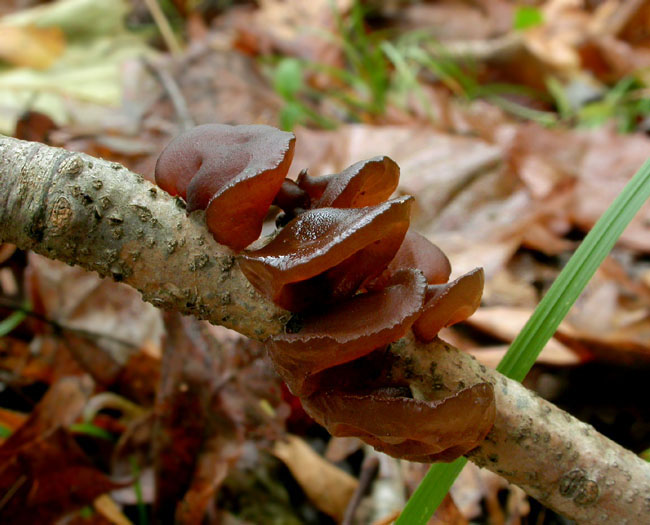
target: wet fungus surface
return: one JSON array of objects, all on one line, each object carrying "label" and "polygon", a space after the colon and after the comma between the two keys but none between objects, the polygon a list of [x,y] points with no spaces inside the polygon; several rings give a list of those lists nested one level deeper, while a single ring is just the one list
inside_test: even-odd
[{"label": "wet fungus surface", "polygon": [[244,251],[238,257],[238,265],[251,284],[262,294],[280,306],[295,313],[291,330],[266,340],[269,355],[293,394],[299,396],[306,411],[335,436],[356,436],[389,455],[416,461],[450,461],[479,445],[492,426],[495,416],[493,386],[484,382],[460,390],[436,402],[414,399],[406,379],[392,376],[390,345],[411,331],[424,343],[435,339],[440,329],[465,319],[479,307],[483,286],[483,269],[476,269],[448,283],[451,267],[444,253],[420,234],[408,230],[413,197],[390,198],[399,183],[399,166],[386,156],[359,162],[338,173],[316,177],[303,170],[295,182],[285,178],[293,156],[294,136],[267,126],[229,126],[212,124],[196,128],[173,140],[160,156],[156,168],[156,181],[164,190],[187,199],[188,211],[205,208],[207,226],[217,241],[239,252],[258,238],[271,205],[283,210],[278,231],[264,246]]},{"label": "wet fungus surface", "polygon": [[267,211],[283,183],[293,158],[295,135],[264,125],[231,126],[219,124],[207,124],[195,128],[174,139],[162,152],[157,162],[155,171],[156,183],[171,195],[178,195],[186,199],[188,212],[204,208],[208,228],[218,242],[237,250],[242,249],[259,237]]},{"label": "wet fungus surface", "polygon": [[256,288],[279,305],[291,311],[302,310],[316,302],[330,301],[349,296],[356,291],[363,282],[380,274],[398,250],[408,228],[412,197],[404,197],[373,206],[357,209],[320,208],[306,211],[287,224],[274,239],[261,249],[244,253],[240,261],[241,270]]},{"label": "wet fungus surface", "polygon": [[425,296],[426,282],[420,270],[411,269],[399,272],[383,290],[356,295],[334,304],[327,309],[305,317],[300,332],[292,334],[283,334],[273,338],[268,344],[269,353],[279,372],[294,395],[303,396],[311,394],[316,390],[318,384],[315,380],[318,373],[330,368],[359,358],[404,336],[420,313]]}]

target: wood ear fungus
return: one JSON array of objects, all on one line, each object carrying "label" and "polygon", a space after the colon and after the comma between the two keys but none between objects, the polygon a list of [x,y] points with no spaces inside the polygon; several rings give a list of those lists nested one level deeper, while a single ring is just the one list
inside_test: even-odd
[{"label": "wood ear fungus", "polygon": [[207,226],[217,241],[239,251],[259,237],[264,219],[271,204],[282,185],[293,157],[295,136],[265,125],[230,126],[219,124],[210,124],[197,127],[181,135],[168,144],[158,159],[155,172],[157,184],[168,193],[181,196],[187,201],[188,211],[205,209]]},{"label": "wood ear fungus", "polygon": [[422,235],[412,230],[408,230],[404,239],[397,253],[384,272],[377,279],[365,285],[370,289],[382,288],[394,273],[407,268],[417,268],[423,272],[429,284],[442,284],[448,281],[451,270],[451,266],[447,257],[439,248]]},{"label": "wood ear fungus", "polygon": [[382,272],[399,248],[408,228],[412,197],[404,197],[368,207],[344,209],[324,208],[309,210],[289,222],[271,242],[261,249],[244,253],[240,260],[240,268],[255,288],[281,306],[292,311],[299,311],[315,304],[346,297],[353,293],[367,280],[375,277]]},{"label": "wood ear fungus", "polygon": [[421,315],[413,326],[413,331],[417,338],[425,342],[432,341],[443,327],[450,326],[466,319],[473,314],[480,305],[484,283],[484,273],[482,268],[477,268],[449,283],[438,285],[430,285],[427,290],[426,301]]},{"label": "wood ear fungus", "polygon": [[321,391],[303,399],[303,406],[308,413],[334,436],[356,436],[388,455],[413,461],[450,461],[476,447],[485,437],[493,425],[495,414],[493,386],[488,383],[480,383],[436,402],[430,402],[386,394],[380,390],[368,393]]},{"label": "wood ear fungus", "polygon": [[295,331],[273,337],[266,344],[272,360],[293,393],[301,397],[305,409],[335,436],[356,436],[389,455],[416,461],[450,461],[476,447],[492,426],[495,415],[493,386],[485,382],[472,386],[434,403],[413,399],[406,379],[393,371],[397,355],[386,350],[411,329],[419,340],[433,341],[441,328],[466,319],[479,306],[483,285],[483,270],[476,269],[447,284],[451,269],[448,259],[436,246],[417,233],[408,231],[412,196],[388,200],[398,185],[399,167],[389,157],[377,157],[354,164],[340,173],[313,178],[304,170],[295,182],[285,178],[293,156],[295,136],[266,126],[230,126],[213,124],[199,127],[174,139],[163,151],[156,166],[156,181],[163,190],[186,199],[189,211],[204,209],[208,228],[218,242],[240,251],[258,238],[271,203],[285,211],[280,232],[262,248],[243,252],[237,260],[243,273],[257,290],[285,309],[300,313],[301,326]]},{"label": "wood ear fungus", "polygon": [[278,371],[295,395],[304,396],[313,393],[319,383],[314,376],[324,370],[357,359],[404,336],[421,312],[427,282],[419,270],[410,269],[398,272],[383,290],[359,294],[336,303],[329,309],[304,317],[299,333],[284,334],[271,338],[267,345],[271,357]]},{"label": "wood ear fungus", "polygon": [[399,167],[391,158],[384,156],[380,156],[356,163],[339,173],[316,177],[312,177],[304,170],[300,175],[297,182],[299,186],[309,194],[316,207],[356,208],[378,204],[388,199],[397,187],[399,179]]}]

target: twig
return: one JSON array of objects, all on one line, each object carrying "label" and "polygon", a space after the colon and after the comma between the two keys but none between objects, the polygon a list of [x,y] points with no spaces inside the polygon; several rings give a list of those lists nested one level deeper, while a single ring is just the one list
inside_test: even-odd
[{"label": "twig", "polygon": [[[181,203],[121,166],[85,155],[0,136],[0,239],[114,278],[141,290],[144,299],[158,306],[194,315],[231,328],[260,341],[281,332],[291,315],[259,295],[241,273],[232,252],[214,241],[205,228],[202,212],[188,216]],[[482,444],[468,455],[471,460],[511,481],[549,507],[581,523],[650,523],[650,465],[516,382],[482,366],[470,356],[441,341],[425,345],[408,336],[390,346],[415,395],[436,401],[463,388],[488,380],[494,387],[497,411],[495,425]]]},{"label": "twig", "polygon": [[359,478],[359,483],[346,509],[341,525],[352,525],[354,516],[362,499],[367,493],[379,470],[379,459],[374,455],[368,455],[363,461]]},{"label": "twig", "polygon": [[144,0],[146,5],[160,32],[168,48],[174,57],[179,57],[182,53],[182,49],[165,15],[159,5],[157,0]]},{"label": "twig", "polygon": [[185,99],[180,88],[174,78],[169,72],[147,57],[143,57],[143,62],[145,66],[160,82],[164,90],[169,97],[171,102],[178,117],[183,131],[193,128],[195,124],[191,116]]}]

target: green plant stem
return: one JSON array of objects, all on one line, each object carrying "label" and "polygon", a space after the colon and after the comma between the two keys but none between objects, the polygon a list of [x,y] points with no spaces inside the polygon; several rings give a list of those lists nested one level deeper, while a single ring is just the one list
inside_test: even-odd
[{"label": "green plant stem", "polygon": [[[498,366],[496,370],[517,381],[522,381],[536,360],[540,352],[555,332],[564,317],[614,245],[628,224],[641,207],[650,197],[650,159],[638,171],[590,231],[542,300],[529,320],[512,344]],[[460,458],[453,463],[433,465],[420,485],[408,502],[395,525],[414,525],[425,524],[433,514],[465,464],[466,458]]]},{"label": "green plant stem", "polygon": [[8,334],[18,326],[28,315],[23,311],[19,310],[14,312],[6,318],[0,322],[0,338]]}]

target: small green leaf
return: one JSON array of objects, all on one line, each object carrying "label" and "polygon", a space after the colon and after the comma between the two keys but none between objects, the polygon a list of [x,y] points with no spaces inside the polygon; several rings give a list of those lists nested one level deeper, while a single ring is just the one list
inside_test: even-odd
[{"label": "small green leaf", "polygon": [[69,430],[74,433],[87,435],[110,441],[116,441],[113,435],[104,429],[92,423],[78,423],[70,425]]},{"label": "small green leaf", "polygon": [[280,125],[281,129],[285,131],[292,131],[297,124],[302,124],[305,120],[305,115],[301,105],[295,102],[287,102],[281,110],[279,117]]},{"label": "small green leaf", "polygon": [[146,506],[144,502],[143,494],[140,476],[141,476],[141,470],[136,457],[132,455],[129,459],[131,469],[131,473],[135,480],[133,486],[136,496],[138,512],[138,521],[139,525],[148,525],[149,520]]},{"label": "small green leaf", "polygon": [[11,429],[2,424],[0,424],[0,438],[5,439],[9,437],[12,433]]},{"label": "small green leaf", "polygon": [[20,310],[14,312],[2,321],[0,321],[0,337],[6,336],[8,334],[13,330],[25,319],[27,315],[24,311]]},{"label": "small green leaf", "polygon": [[298,59],[292,58],[284,58],[278,63],[273,76],[273,83],[275,91],[288,101],[292,101],[303,88],[303,68],[302,64]]},{"label": "small green leaf", "polygon": [[514,14],[513,27],[516,30],[525,30],[542,24],[544,21],[543,13],[535,6],[518,6]]}]

